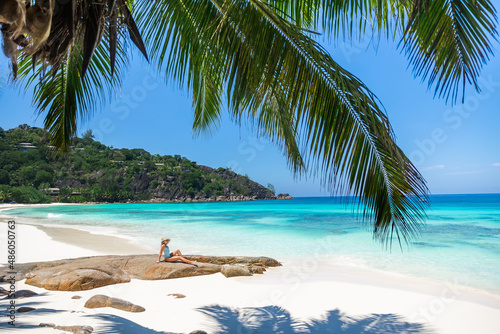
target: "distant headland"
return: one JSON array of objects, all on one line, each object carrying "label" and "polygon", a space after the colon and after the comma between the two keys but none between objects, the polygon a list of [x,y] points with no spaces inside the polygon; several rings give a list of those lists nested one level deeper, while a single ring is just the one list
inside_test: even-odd
[{"label": "distant headland", "polygon": [[292,199],[289,194],[275,194],[274,188],[270,183],[266,187],[226,168],[213,168],[199,164],[179,155],[166,155],[152,154],[143,149],[119,149],[107,146],[95,140],[90,129],[81,138],[74,137],[70,152],[64,155],[57,154],[49,144],[44,129],[25,125],[5,131],[0,127],[0,202],[35,203],[59,202],[64,203],[137,203],[186,202],[231,201],[283,199]]}]

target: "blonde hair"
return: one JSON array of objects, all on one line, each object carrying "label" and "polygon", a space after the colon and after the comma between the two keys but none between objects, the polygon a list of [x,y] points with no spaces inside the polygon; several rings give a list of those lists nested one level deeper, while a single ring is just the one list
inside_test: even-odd
[{"label": "blonde hair", "polygon": [[165,237],[164,236],[161,240],[161,245],[163,245],[165,241],[169,241],[172,239]]}]

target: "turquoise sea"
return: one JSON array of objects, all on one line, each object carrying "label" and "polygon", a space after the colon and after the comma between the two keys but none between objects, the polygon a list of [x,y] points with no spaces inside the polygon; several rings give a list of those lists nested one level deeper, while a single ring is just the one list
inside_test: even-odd
[{"label": "turquoise sea", "polygon": [[96,233],[110,234],[131,239],[135,242],[150,247],[152,252],[158,252],[161,236],[167,236],[172,239],[171,246],[191,254],[269,256],[284,262],[301,257],[312,256],[316,259],[346,265],[351,265],[466,286],[500,295],[500,194],[476,194],[472,195],[431,195],[427,221],[418,238],[402,251],[396,242],[390,251],[372,239],[371,227],[361,223],[351,207],[334,198],[324,197],[244,202],[78,205],[24,208],[9,210],[9,215],[17,216],[19,222],[48,225],[74,227]]}]

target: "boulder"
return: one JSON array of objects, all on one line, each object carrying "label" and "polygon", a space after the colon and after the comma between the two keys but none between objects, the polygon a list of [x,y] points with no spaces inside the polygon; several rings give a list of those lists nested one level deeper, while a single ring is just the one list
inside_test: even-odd
[{"label": "boulder", "polygon": [[131,303],[127,301],[120,299],[103,295],[95,295],[88,300],[83,307],[90,308],[95,308],[110,307],[130,312],[144,312],[146,308]]},{"label": "boulder", "polygon": [[89,334],[93,332],[93,328],[90,326],[80,326],[77,325],[73,326],[55,326],[54,329],[71,332],[75,334]]},{"label": "boulder", "polygon": [[[29,290],[19,290],[14,293],[14,298],[12,299],[23,298],[30,297],[38,295],[36,292]],[[8,296],[3,299],[5,299],[9,298]]]},{"label": "boulder", "polygon": [[[24,279],[24,274],[19,272],[19,270],[14,274],[12,274],[10,269],[7,268],[9,267],[3,267],[1,271],[0,269],[0,282],[9,283],[11,283],[13,277],[15,281],[18,281]],[[18,265],[16,262],[16,270]]]},{"label": "boulder", "polygon": [[90,326],[81,326],[77,325],[73,326],[59,326],[52,323],[40,323],[39,326],[42,327],[50,327],[55,329],[74,333],[75,334],[89,334],[93,332],[93,328]]},{"label": "boulder", "polygon": [[210,263],[219,265],[232,264],[242,264],[255,266],[272,267],[282,266],[277,260],[267,257],[255,257],[233,256],[219,256],[215,257],[213,256],[191,255],[183,256],[189,260],[196,261],[202,263]]},{"label": "boulder", "polygon": [[221,269],[221,273],[227,278],[231,277],[244,276],[252,276],[252,274],[249,269],[248,267],[240,265],[223,265]]},{"label": "boulder", "polygon": [[252,274],[262,274],[267,270],[264,267],[260,266],[249,266],[248,268]]},{"label": "boulder", "polygon": [[5,289],[2,287],[0,287],[0,296],[5,296],[9,294],[9,291]]},{"label": "boulder", "polygon": [[30,307],[22,306],[24,307],[20,307],[16,310],[18,313],[22,313],[29,312],[37,309],[35,308]]},{"label": "boulder", "polygon": [[181,299],[186,297],[185,295],[177,293],[171,293],[173,294],[168,294],[168,296],[172,296],[176,299]]},{"label": "boulder", "polygon": [[130,277],[120,269],[114,266],[99,262],[92,265],[87,265],[76,261],[53,267],[41,269],[31,273],[27,278],[25,283],[50,290],[65,291],[78,291],[87,290],[112,284],[130,282]]},{"label": "boulder", "polygon": [[72,299],[81,299],[82,297],[78,295],[75,295],[70,298]]},{"label": "boulder", "polygon": [[152,260],[151,256],[138,256],[131,259],[116,260],[115,264],[131,276],[129,277],[147,280],[153,280],[179,278],[206,275],[217,273],[220,271],[220,266],[208,264],[198,264],[197,266],[179,262],[163,262],[157,263]]},{"label": "boulder", "polygon": [[[164,262],[156,263],[157,254],[149,255],[105,256],[88,257],[64,260],[20,264],[16,265],[18,275],[16,279],[26,279],[26,283],[49,290],[70,291],[82,291],[113,284],[128,282],[132,279],[155,280],[187,277],[214,274],[222,271],[224,265],[234,265],[239,264],[242,268],[229,270],[224,268],[225,275],[246,276],[256,273],[263,273],[267,267],[281,266],[279,262],[271,258],[265,257],[221,256],[216,257],[195,255],[188,255],[184,257],[199,262],[195,265],[178,262]],[[8,268],[3,266],[0,270],[0,278],[4,272],[7,276]]]}]

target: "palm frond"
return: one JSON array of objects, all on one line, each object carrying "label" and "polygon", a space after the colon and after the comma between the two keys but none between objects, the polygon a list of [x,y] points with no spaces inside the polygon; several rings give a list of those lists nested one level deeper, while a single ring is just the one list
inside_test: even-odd
[{"label": "palm frond", "polygon": [[[281,143],[294,170],[301,172],[303,161],[299,148],[306,153],[308,167],[322,173],[333,188],[357,195],[365,210],[364,216],[374,221],[374,236],[382,242],[388,242],[392,236],[408,240],[415,234],[424,216],[424,207],[419,196],[426,196],[427,189],[421,176],[395,143],[388,120],[373,94],[354,76],[340,67],[319,45],[304,34],[301,28],[285,20],[266,4],[257,0],[224,1],[212,0],[200,1],[185,0],[178,2],[162,1],[140,8],[138,22],[145,34],[144,39],[150,55],[170,77],[194,90],[193,96],[197,96],[199,89],[192,78],[205,78],[205,83],[217,81],[215,97],[221,95],[223,83],[231,112],[239,123],[246,118],[276,142]],[[208,106],[204,124],[220,117]],[[162,13],[161,18],[152,13]],[[213,71],[214,67],[222,70]]]},{"label": "palm frond", "polygon": [[[17,60],[22,60],[21,77],[27,85],[36,84],[34,100],[40,113],[47,112],[45,123],[49,130],[50,137],[54,140],[53,144],[64,151],[70,146],[70,139],[76,132],[77,118],[88,117],[99,103],[95,101],[102,101],[113,86],[119,85],[121,77],[114,77],[117,68],[123,65],[127,57],[123,43],[126,33],[147,59],[148,57],[130,9],[124,0],[86,0],[58,3],[57,10],[52,10],[54,0],[48,0],[51,6],[44,9],[44,17],[49,19],[39,32],[34,29],[32,20],[24,16],[41,9],[39,4],[26,3],[26,12],[18,12],[19,20],[13,23],[2,24],[2,32],[4,40],[4,50],[7,56],[11,58],[12,71],[14,80],[18,71]],[[19,26],[29,33],[16,36],[13,31]],[[91,66],[90,79],[86,74]],[[29,74],[31,66],[34,74]]]},{"label": "palm frond", "polygon": [[410,18],[402,41],[403,49],[413,67],[414,76],[420,76],[424,80],[428,79],[429,88],[434,87],[434,92],[436,96],[448,98],[455,102],[461,91],[463,101],[466,84],[471,84],[479,91],[478,80],[482,66],[486,63],[493,54],[492,42],[497,38],[496,24],[498,20],[494,6],[489,0],[419,0],[414,2]]},{"label": "palm frond", "polygon": [[362,38],[367,30],[377,35],[385,33],[388,39],[401,39],[399,43],[413,68],[414,75],[427,82],[430,89],[434,87],[435,96],[450,99],[454,104],[461,93],[463,101],[466,85],[471,85],[479,92],[478,80],[481,68],[493,54],[493,43],[497,38],[498,34],[496,26],[498,21],[496,10],[490,0],[471,1],[467,0],[407,0],[371,1],[315,0],[272,0],[268,2],[281,17],[288,17],[298,24],[304,24],[311,29],[321,28],[335,37]]},{"label": "palm frond", "polygon": [[[101,42],[94,51],[87,68],[87,75],[83,76],[83,64],[85,60],[85,51],[79,42],[72,48],[67,58],[60,63],[55,73],[52,67],[48,72],[40,61],[37,65],[32,64],[33,58],[27,57],[20,64],[20,80],[25,82],[26,86],[35,84],[34,100],[39,113],[46,113],[44,125],[53,144],[62,152],[67,152],[72,138],[77,132],[77,120],[81,120],[93,113],[111,94],[114,88],[120,84],[120,74],[127,61],[121,40],[117,39],[117,47],[119,51],[115,68],[116,76],[112,75],[109,57],[110,47],[109,34],[106,30]],[[32,73],[32,67],[36,68]]]},{"label": "palm frond", "polygon": [[320,28],[323,31],[335,37],[343,36],[350,38],[362,38],[367,31],[377,33],[386,33],[388,37],[394,37],[398,30],[402,31],[411,1],[391,0],[381,1],[377,0],[359,1],[331,0],[271,0],[264,2],[278,15],[284,19],[292,22],[298,26],[316,30]]}]

